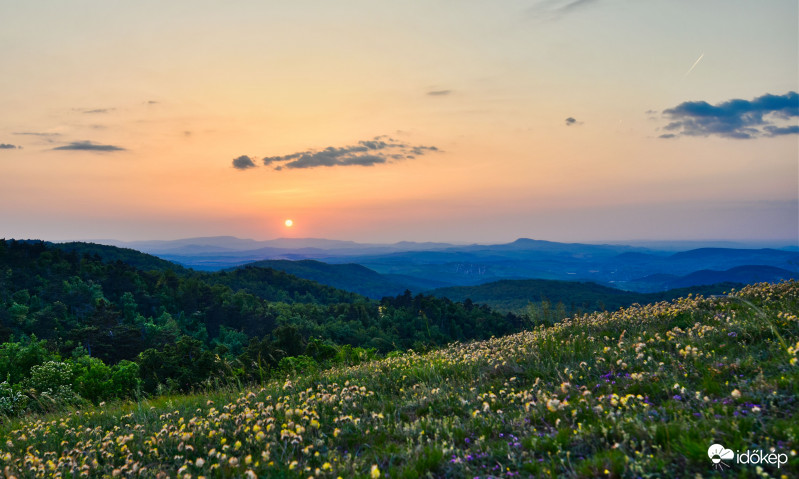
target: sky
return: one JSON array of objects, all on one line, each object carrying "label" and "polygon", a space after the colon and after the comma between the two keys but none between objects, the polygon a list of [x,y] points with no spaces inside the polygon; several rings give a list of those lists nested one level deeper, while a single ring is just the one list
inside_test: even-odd
[{"label": "sky", "polygon": [[80,239],[146,240],[228,235],[244,238],[313,237],[371,242],[430,241],[497,243],[524,237],[553,241],[714,240],[799,242],[799,14],[796,0],[570,0],[246,1],[221,2],[194,0],[118,2],[77,0],[69,2],[0,0],[0,237],[62,241]]}]

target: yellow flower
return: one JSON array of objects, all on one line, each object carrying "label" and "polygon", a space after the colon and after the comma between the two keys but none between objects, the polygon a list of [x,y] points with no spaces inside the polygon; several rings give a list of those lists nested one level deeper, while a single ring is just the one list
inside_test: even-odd
[{"label": "yellow flower", "polygon": [[372,465],[371,469],[370,474],[371,479],[378,479],[380,476],[380,471],[377,465]]}]

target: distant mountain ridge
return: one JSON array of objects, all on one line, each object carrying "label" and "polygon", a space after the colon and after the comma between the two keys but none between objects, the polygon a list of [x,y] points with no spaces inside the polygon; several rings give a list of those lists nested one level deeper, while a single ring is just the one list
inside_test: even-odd
[{"label": "distant mountain ridge", "polygon": [[[685,251],[661,250],[617,244],[562,243],[524,238],[502,244],[463,244],[402,242],[393,244],[362,244],[350,241],[303,238],[282,238],[265,242],[221,236],[168,241],[117,243],[142,250],[159,257],[197,270],[214,271],[262,261],[286,260],[291,261],[313,260],[330,265],[358,264],[372,271],[339,268],[338,274],[329,267],[278,263],[273,265],[284,271],[294,270],[299,275],[376,297],[397,287],[419,292],[437,287],[478,285],[506,279],[543,279],[592,282],[624,290],[643,292],[660,291],[695,281],[707,285],[709,273],[690,275],[702,271],[729,272],[714,274],[713,281],[751,282],[743,279],[799,277],[799,252],[790,249],[702,247]],[[752,268],[763,266],[784,270],[777,274],[757,273]],[[749,273],[729,270],[749,266]],[[350,276],[363,278],[354,283]]]},{"label": "distant mountain ridge", "polygon": [[702,285],[708,285],[725,282],[744,284],[750,284],[762,282],[769,282],[774,283],[795,278],[797,277],[796,273],[778,267],[759,265],[744,265],[721,271],[707,269],[694,272],[684,276],[678,276],[663,274],[653,275],[640,279],[637,283],[650,285],[650,289],[655,290],[671,289]]},{"label": "distant mountain ridge", "polygon": [[323,251],[335,251],[340,253],[349,250],[357,250],[360,255],[364,250],[384,252],[395,251],[411,251],[448,248],[455,245],[444,243],[425,242],[421,243],[404,241],[392,244],[360,243],[344,240],[334,240],[319,238],[281,238],[260,241],[251,239],[243,239],[231,236],[218,236],[214,237],[199,237],[174,240],[123,241],[113,240],[93,240],[98,243],[127,248],[135,249],[152,254],[163,254],[178,255],[204,252],[213,253],[225,251],[230,252],[245,252],[250,253],[260,251],[270,254],[291,254],[291,252],[306,251],[312,252]]}]

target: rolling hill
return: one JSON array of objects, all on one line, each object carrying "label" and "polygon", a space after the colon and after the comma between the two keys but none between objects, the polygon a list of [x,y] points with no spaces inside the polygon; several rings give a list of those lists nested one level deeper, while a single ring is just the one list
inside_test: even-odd
[{"label": "rolling hill", "polygon": [[428,281],[421,278],[383,275],[360,265],[352,263],[338,264],[330,264],[312,260],[289,261],[285,260],[266,260],[247,264],[247,267],[269,268],[340,289],[357,293],[370,298],[377,299],[387,296],[395,296],[401,294],[406,290],[423,291],[442,286],[442,282]]},{"label": "rolling hill", "polygon": [[[594,313],[551,326],[482,341],[456,343],[424,353],[408,352],[347,367],[290,373],[276,379],[240,387],[209,388],[195,393],[87,406],[77,413],[72,408],[0,423],[0,466],[7,477],[72,477],[76,468],[89,477],[309,477],[405,478],[436,477],[632,478],[640,477],[794,477],[799,475],[798,447],[799,376],[797,372],[799,293],[796,283],[749,286],[726,298],[684,298],[672,303],[641,306],[614,313]],[[726,459],[724,472],[709,456],[709,448],[719,443],[740,460]],[[766,451],[774,460],[752,464],[747,451]]]},{"label": "rolling hill", "polygon": [[567,314],[605,310],[612,311],[638,303],[642,304],[660,301],[666,301],[689,294],[719,294],[742,285],[735,283],[721,283],[699,287],[691,287],[676,289],[655,293],[638,293],[616,289],[594,283],[551,280],[503,280],[475,286],[464,286],[441,288],[431,291],[430,294],[441,297],[445,297],[453,301],[465,301],[469,299],[475,303],[484,304],[498,311],[523,312],[528,304],[546,301],[553,305],[562,303]]}]

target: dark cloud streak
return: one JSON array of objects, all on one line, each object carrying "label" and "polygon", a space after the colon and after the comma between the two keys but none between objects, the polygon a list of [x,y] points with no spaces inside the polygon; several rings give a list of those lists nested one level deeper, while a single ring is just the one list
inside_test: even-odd
[{"label": "dark cloud streak", "polygon": [[790,120],[799,116],[799,93],[789,92],[784,95],[765,94],[750,101],[739,99],[733,99],[713,106],[705,101],[692,101],[684,102],[671,109],[664,110],[663,115],[673,120],[663,128],[672,133],[661,135],[661,138],[672,138],[676,136],[709,136],[713,135],[727,138],[746,139],[794,134],[799,134],[799,125],[774,125],[775,120]]},{"label": "dark cloud streak", "polygon": [[0,149],[19,149],[23,147],[15,145],[12,144],[0,143]]},{"label": "dark cloud streak", "polygon": [[273,166],[275,170],[341,166],[372,166],[410,159],[432,152],[440,151],[437,147],[433,146],[410,145],[386,136],[379,136],[369,140],[360,141],[356,144],[342,147],[330,147],[320,150],[310,150],[279,156],[267,156],[261,160],[265,166]]},{"label": "dark cloud streak", "polygon": [[53,150],[87,151],[109,152],[118,151],[125,151],[125,148],[112,145],[97,144],[90,141],[79,141],[77,142],[73,142],[67,145],[53,148]]}]

